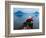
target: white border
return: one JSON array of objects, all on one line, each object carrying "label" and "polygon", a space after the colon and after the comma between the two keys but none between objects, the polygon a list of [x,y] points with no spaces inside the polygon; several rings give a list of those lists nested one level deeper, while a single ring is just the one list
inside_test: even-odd
[{"label": "white border", "polygon": [[[10,28],[10,33],[33,33],[38,32],[42,32],[42,6],[28,6],[16,5],[11,5],[10,12],[10,26],[11,30]],[[39,8],[40,15],[39,18],[40,18],[39,23],[39,28],[41,29],[35,29],[29,30],[31,29],[27,30],[13,30],[13,8]]]}]

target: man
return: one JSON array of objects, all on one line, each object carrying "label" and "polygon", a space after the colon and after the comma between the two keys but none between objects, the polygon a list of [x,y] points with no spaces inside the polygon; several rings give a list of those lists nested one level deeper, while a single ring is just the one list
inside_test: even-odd
[{"label": "man", "polygon": [[33,29],[33,25],[32,20],[33,22],[32,18],[30,18],[25,21],[27,22],[24,22],[22,28],[25,29]]}]

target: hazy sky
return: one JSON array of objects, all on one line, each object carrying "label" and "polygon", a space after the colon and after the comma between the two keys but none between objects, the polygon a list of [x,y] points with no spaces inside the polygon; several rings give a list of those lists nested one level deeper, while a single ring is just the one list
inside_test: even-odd
[{"label": "hazy sky", "polygon": [[24,13],[33,13],[37,11],[39,11],[39,9],[37,7],[36,9],[32,8],[14,8],[14,12],[16,12],[20,10],[21,11]]}]

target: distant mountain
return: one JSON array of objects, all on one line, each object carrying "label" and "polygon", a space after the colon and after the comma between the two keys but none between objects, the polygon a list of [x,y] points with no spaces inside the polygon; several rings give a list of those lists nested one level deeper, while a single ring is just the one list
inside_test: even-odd
[{"label": "distant mountain", "polygon": [[36,16],[40,15],[39,14],[39,12],[37,11],[33,14]]},{"label": "distant mountain", "polygon": [[18,12],[14,13],[17,17],[19,17],[23,16],[24,13],[21,11],[16,11]]}]

